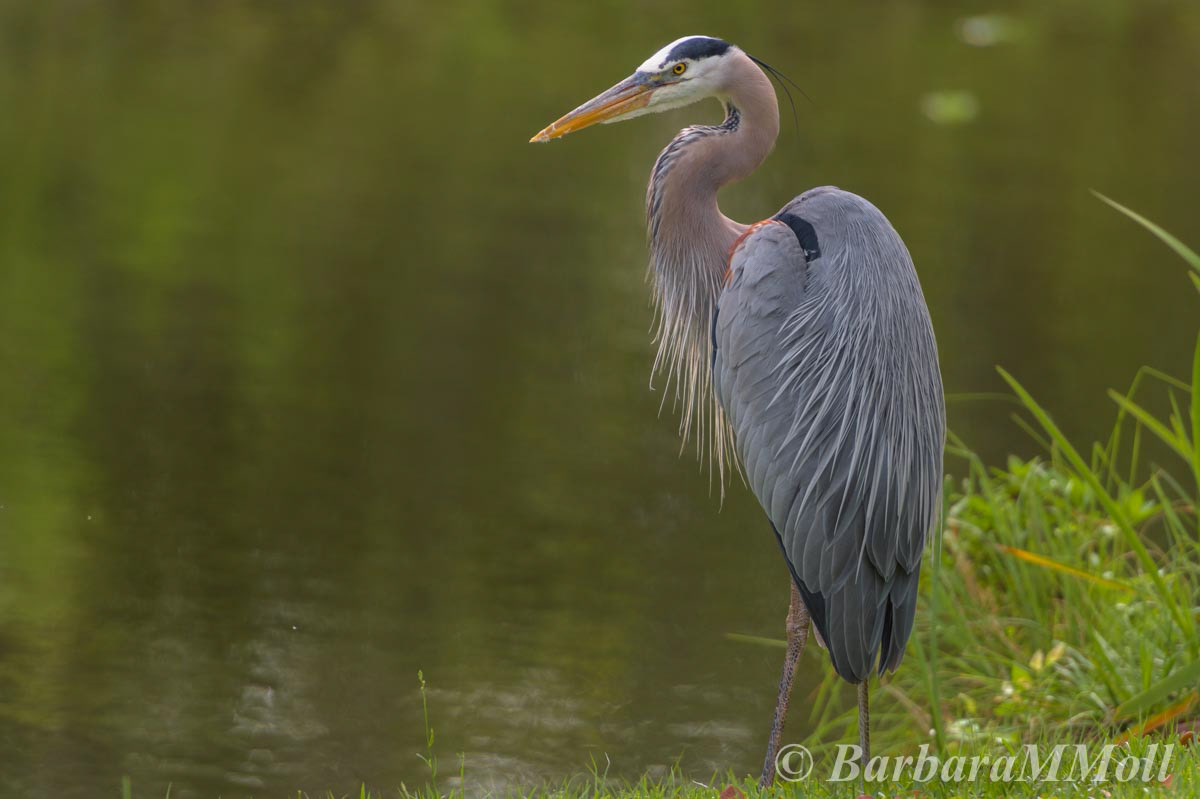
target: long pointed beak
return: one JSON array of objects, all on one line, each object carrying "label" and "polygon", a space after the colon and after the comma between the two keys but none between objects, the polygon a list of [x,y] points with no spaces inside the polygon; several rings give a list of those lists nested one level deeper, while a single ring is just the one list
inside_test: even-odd
[{"label": "long pointed beak", "polygon": [[629,113],[645,107],[649,102],[653,92],[657,87],[642,80],[638,75],[634,75],[585,103],[551,124],[531,138],[530,142],[546,142],[596,124],[615,121]]}]

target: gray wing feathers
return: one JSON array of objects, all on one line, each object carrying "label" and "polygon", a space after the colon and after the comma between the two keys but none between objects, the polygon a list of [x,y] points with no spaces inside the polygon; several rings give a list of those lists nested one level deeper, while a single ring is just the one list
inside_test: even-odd
[{"label": "gray wing feathers", "polygon": [[715,329],[714,387],[733,427],[748,480],[775,527],[789,565],[839,673],[856,683],[875,667],[893,669],[900,663],[915,614],[917,578],[925,537],[939,518],[944,420],[942,390],[931,324],[912,262],[898,235],[880,212],[862,198],[830,187],[804,193],[779,214],[788,224],[764,224],[751,231],[732,256],[730,281],[721,295]]}]

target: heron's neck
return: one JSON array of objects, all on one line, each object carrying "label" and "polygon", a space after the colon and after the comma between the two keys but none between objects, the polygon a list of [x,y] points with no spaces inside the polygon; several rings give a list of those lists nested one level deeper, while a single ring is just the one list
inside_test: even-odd
[{"label": "heron's neck", "polygon": [[721,187],[750,175],[770,152],[779,130],[778,106],[771,82],[752,60],[741,53],[724,98],[726,117],[720,126],[692,126],[681,131],[659,156],[652,173],[647,194],[647,217],[650,251],[650,278],[658,313],[656,370],[664,370],[682,409],[681,429],[685,438],[693,425],[699,428],[698,446],[703,447],[706,439],[719,468],[725,459],[726,431],[711,390],[711,319],[725,274],[730,248],[746,227],[722,215],[716,199]]}]

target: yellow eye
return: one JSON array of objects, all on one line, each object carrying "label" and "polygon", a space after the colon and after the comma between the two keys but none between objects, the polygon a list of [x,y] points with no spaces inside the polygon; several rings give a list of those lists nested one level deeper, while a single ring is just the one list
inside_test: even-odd
[{"label": "yellow eye", "polygon": [[675,75],[682,75],[686,70],[686,64],[682,62],[675,64],[672,70]]}]

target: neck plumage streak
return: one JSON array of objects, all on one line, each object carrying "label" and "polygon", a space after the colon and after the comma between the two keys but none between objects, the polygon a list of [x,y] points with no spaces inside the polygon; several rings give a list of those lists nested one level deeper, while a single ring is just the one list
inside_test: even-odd
[{"label": "neck plumage streak", "polygon": [[707,460],[711,479],[714,466],[723,499],[726,468],[738,469],[731,428],[712,390],[711,359],[711,334],[715,302],[721,289],[719,276],[725,272],[726,263],[696,262],[706,255],[690,247],[688,241],[666,240],[660,236],[660,219],[666,180],[672,168],[689,146],[706,137],[734,133],[740,124],[740,112],[727,101],[725,121],[717,126],[694,125],[683,129],[664,149],[656,161],[647,192],[647,227],[650,251],[648,278],[651,285],[656,317],[654,339],[658,347],[651,374],[665,374],[664,393],[660,409],[673,389],[673,407],[680,410],[681,453],[694,430],[698,459]]}]

